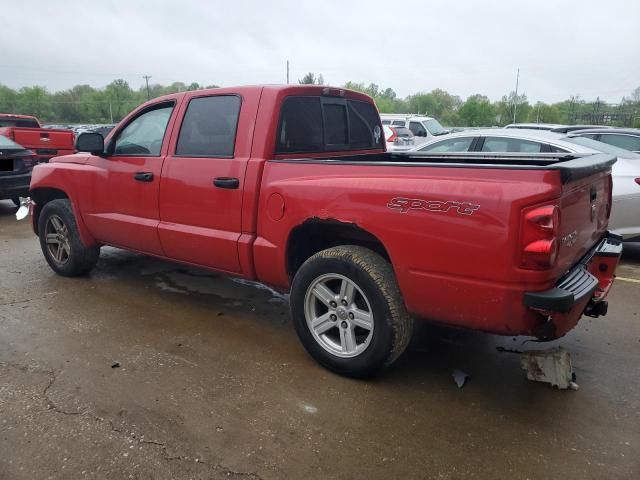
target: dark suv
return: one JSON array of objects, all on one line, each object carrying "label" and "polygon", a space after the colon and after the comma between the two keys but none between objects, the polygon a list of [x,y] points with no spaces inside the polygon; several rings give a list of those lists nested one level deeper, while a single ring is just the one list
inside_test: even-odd
[{"label": "dark suv", "polygon": [[31,151],[10,140],[0,134],[0,199],[12,199],[17,207],[19,204],[19,196],[28,196],[32,167],[38,163],[37,156]]}]

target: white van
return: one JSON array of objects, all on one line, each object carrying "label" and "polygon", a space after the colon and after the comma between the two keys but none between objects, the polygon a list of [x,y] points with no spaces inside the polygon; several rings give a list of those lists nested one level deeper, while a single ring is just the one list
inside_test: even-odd
[{"label": "white van", "polygon": [[450,131],[446,129],[434,118],[422,115],[412,114],[380,114],[382,124],[390,126],[402,126],[408,128],[415,135],[414,140],[416,146],[432,140],[438,136],[450,133]]}]

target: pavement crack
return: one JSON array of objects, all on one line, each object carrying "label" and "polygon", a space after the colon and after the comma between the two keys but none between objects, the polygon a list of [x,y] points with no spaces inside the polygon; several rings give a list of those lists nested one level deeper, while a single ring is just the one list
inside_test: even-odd
[{"label": "pavement crack", "polygon": [[50,379],[43,391],[43,395],[46,401],[47,405],[47,409],[51,410],[57,413],[60,413],[66,415],[73,416],[82,414],[84,412],[72,411],[67,411],[63,409],[53,402],[49,395],[49,391],[52,387],[56,381],[60,372],[56,372],[51,370],[46,372],[50,375]]}]

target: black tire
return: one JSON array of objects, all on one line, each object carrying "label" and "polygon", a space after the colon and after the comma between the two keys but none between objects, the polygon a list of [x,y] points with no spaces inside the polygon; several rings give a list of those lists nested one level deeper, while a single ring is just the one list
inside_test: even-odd
[{"label": "black tire", "polygon": [[[45,204],[40,213],[38,224],[38,229],[41,248],[47,262],[54,271],[63,276],[78,276],[87,274],[94,268],[98,260],[100,252],[99,246],[87,247],[82,243],[70,202],[66,199],[57,199]],[[64,225],[66,234],[61,237],[59,243],[63,243],[65,247],[60,261],[54,256],[47,243],[47,233],[55,235],[57,231],[54,224],[58,224],[58,219]],[[55,251],[55,246],[50,247]]]},{"label": "black tire", "polygon": [[[365,378],[374,376],[393,363],[405,350],[410,340],[413,327],[413,319],[406,311],[392,267],[386,260],[376,253],[364,247],[348,245],[329,248],[314,255],[305,262],[296,273],[291,290],[290,304],[293,321],[299,338],[308,352],[315,360],[328,369],[343,375],[359,378]],[[308,324],[305,309],[307,294],[321,277],[335,274],[345,277],[355,284],[368,301],[373,318],[372,336],[363,351],[350,358],[343,358],[332,353],[322,346],[322,340],[316,338]]]},{"label": "black tire", "polygon": [[15,206],[18,207],[20,206],[20,198],[18,197],[13,197],[11,199]]}]

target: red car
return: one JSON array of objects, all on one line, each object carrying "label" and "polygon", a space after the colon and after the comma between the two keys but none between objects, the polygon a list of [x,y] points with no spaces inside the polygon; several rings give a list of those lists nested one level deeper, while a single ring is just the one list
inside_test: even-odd
[{"label": "red car", "polygon": [[8,114],[0,114],[0,134],[36,153],[39,161],[44,162],[55,156],[67,155],[75,152],[74,146],[75,136],[71,130],[42,128],[37,118],[32,116]]},{"label": "red car", "polygon": [[31,189],[33,225],[50,268],[62,275],[82,275],[94,268],[102,245],[109,245],[210,269],[289,290],[292,318],[303,345],[318,362],[334,371],[353,376],[371,376],[400,356],[410,340],[414,318],[506,335],[525,335],[554,340],[569,331],[585,313],[594,317],[606,313],[606,300],[622,247],[620,239],[606,232],[611,205],[611,167],[616,158],[600,155],[579,157],[563,154],[506,154],[404,155],[387,153],[378,113],[370,97],[347,90],[317,86],[255,86],[186,92],[159,98],[142,105],[123,120],[105,140],[98,134],[81,134],[78,139],[79,154],[55,158],[34,168]]}]

